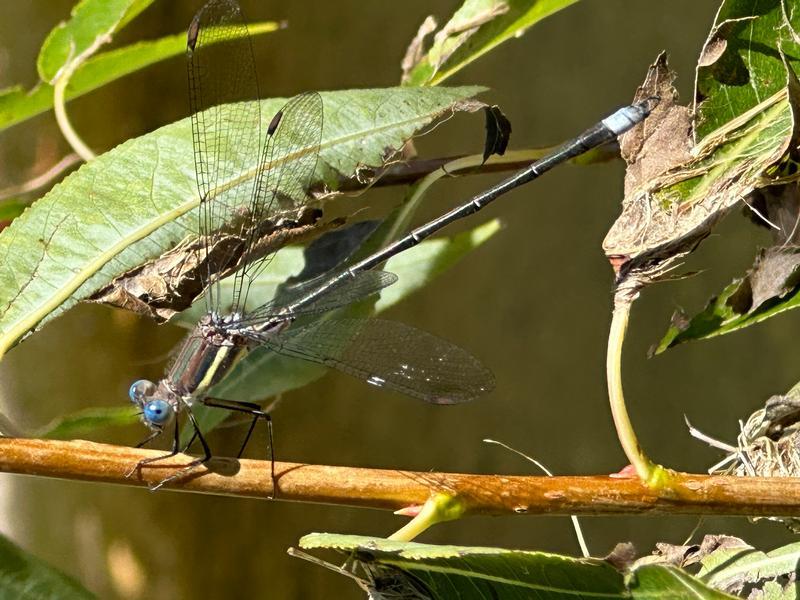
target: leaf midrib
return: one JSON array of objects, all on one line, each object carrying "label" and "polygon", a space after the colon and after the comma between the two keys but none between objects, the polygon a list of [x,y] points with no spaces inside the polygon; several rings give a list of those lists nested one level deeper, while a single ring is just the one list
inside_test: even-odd
[{"label": "leaf midrib", "polygon": [[[123,237],[108,249],[87,263],[85,267],[77,271],[74,276],[66,282],[38,308],[28,312],[0,337],[0,359],[16,341],[64,302],[92,276],[106,264],[128,247],[145,238],[161,227],[187,213],[199,205],[200,201],[199,195],[193,195],[189,200],[164,213]],[[422,115],[385,125],[361,130],[320,143],[320,150],[345,144],[368,134],[373,135],[384,131],[403,127],[419,121],[424,121],[434,117],[443,111],[430,111]],[[224,183],[217,187],[236,185],[253,177],[258,167],[253,167],[232,181]],[[303,151],[280,158],[277,162],[285,162],[303,154]]]}]

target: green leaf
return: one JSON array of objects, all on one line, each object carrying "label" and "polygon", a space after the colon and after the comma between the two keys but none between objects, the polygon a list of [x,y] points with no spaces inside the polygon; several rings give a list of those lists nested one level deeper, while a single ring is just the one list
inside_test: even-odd
[{"label": "green leaf", "polygon": [[498,220],[491,220],[471,230],[446,238],[437,238],[428,240],[391,258],[387,263],[385,269],[399,276],[399,282],[381,291],[380,298],[374,307],[378,313],[393,306],[412,293],[426,286],[436,277],[453,266],[467,254],[481,245],[497,233],[502,228]]},{"label": "green leaf", "polygon": [[[77,68],[66,87],[66,100],[74,99],[127,75],[163,60],[183,54],[186,43],[186,34],[182,32],[157,40],[141,42],[113,50],[93,55]],[[53,105],[53,86],[47,83],[41,82],[28,92],[18,85],[0,92],[0,131],[51,109]],[[273,22],[262,22],[248,25],[249,33],[254,36],[279,30],[280,24]]]},{"label": "green leaf", "polygon": [[674,600],[722,600],[736,598],[736,596],[732,596],[709,587],[697,578],[675,567],[662,565],[647,565],[637,568],[634,572],[630,582],[631,595],[634,600],[651,600],[655,598],[660,598]]},{"label": "green leaf", "polygon": [[[447,238],[430,239],[390,259],[384,269],[395,274],[400,278],[395,284],[381,291],[379,300],[375,305],[375,312],[382,312],[426,285],[500,230],[499,221],[492,220],[473,229]],[[304,386],[324,375],[329,369],[317,364],[283,356],[267,350],[256,350],[239,362],[232,373],[210,391],[209,396],[261,403],[267,398]],[[255,281],[248,298],[256,306],[271,299],[278,285],[300,272],[304,265],[302,249],[292,247],[283,249],[276,254],[267,272]],[[193,409],[203,431],[209,431],[231,415],[228,411],[197,406]],[[179,321],[194,325],[204,309],[202,302],[196,302],[185,319],[182,313]],[[230,287],[232,277],[222,283]]]},{"label": "green leaf", "polygon": [[0,536],[0,597],[4,598],[24,600],[60,600],[65,598],[76,599],[88,599],[95,598],[92,594],[73,579],[60,572],[33,556],[27,553],[3,536]]},{"label": "green leaf", "polygon": [[[512,38],[519,37],[529,28],[538,22],[578,1],[576,0],[466,0],[445,26],[435,35],[433,44],[425,55],[416,57],[410,56],[406,59],[414,59],[412,64],[404,66],[403,84],[412,86],[437,85],[495,47]],[[421,29],[410,50],[421,47],[425,31]]]},{"label": "green leaf", "polygon": [[138,409],[132,406],[121,406],[119,407],[110,407],[88,408],[57,419],[35,433],[34,437],[56,439],[73,439],[103,428],[125,426],[139,422]]},{"label": "green leaf", "polygon": [[762,102],[785,86],[786,63],[797,73],[800,66],[800,50],[795,33],[800,29],[800,13],[796,10],[787,10],[784,3],[770,0],[724,0],[721,5],[699,60],[695,91],[697,118],[695,137],[699,140]]},{"label": "green leaf", "polygon": [[748,278],[738,278],[728,285],[716,296],[711,298],[704,309],[690,318],[681,312],[676,313],[669,328],[654,350],[654,354],[659,354],[672,347],[685,342],[710,338],[730,333],[761,322],[771,317],[800,306],[800,286],[793,287],[789,293],[780,297],[776,297],[762,303],[753,310],[749,310],[751,303],[741,298],[753,297]]},{"label": "green leaf", "polygon": [[[298,544],[305,549],[332,549],[353,560],[347,563],[349,569],[366,571],[366,582],[379,598],[381,592],[395,592],[400,597],[423,597],[435,600],[452,598],[484,600],[501,597],[505,600],[557,598],[629,598],[622,574],[608,563],[594,559],[578,559],[541,552],[484,547],[440,546],[408,542],[397,542],[377,538],[313,533],[302,538]],[[410,595],[414,590],[419,596]]]},{"label": "green leaf", "polygon": [[136,0],[82,0],[71,10],[71,20],[61,23],[53,29],[43,43],[37,61],[37,69],[41,80],[52,84],[68,63],[81,62],[96,51],[99,46],[110,41],[112,35],[120,26],[123,20],[132,18],[132,12],[143,10],[152,0],[146,3]]},{"label": "green leaf", "polygon": [[126,25],[147,8],[155,1],[153,0],[135,0],[130,3],[129,7],[125,14],[120,21],[118,28],[119,30],[123,29]]},{"label": "green leaf", "polygon": [[607,562],[597,559],[582,559],[541,552],[484,547],[441,546],[348,535],[313,533],[300,538],[300,548],[333,550],[348,558],[344,568],[361,581],[365,588],[379,597],[393,593],[399,597],[440,599],[487,600],[494,598],[517,600],[529,599],[614,598],[689,600],[719,600],[735,598],[710,587],[699,579],[675,567],[648,563],[624,574]]},{"label": "green leaf", "polygon": [[[303,254],[304,248],[298,246],[282,247],[270,260],[269,267],[250,284],[247,300],[247,305],[249,309],[262,305],[273,298],[279,286],[288,279],[298,274],[302,269],[305,263]],[[190,308],[179,313],[168,322],[180,325],[191,329],[206,312],[205,302],[200,298],[194,302]],[[235,285],[235,276],[229,276],[220,282],[220,298],[230,298]],[[220,304],[224,306],[226,300],[221,300]]]},{"label": "green leaf", "polygon": [[[113,278],[162,254],[195,232],[199,200],[194,182],[193,145],[189,118],[123,144],[72,173],[0,233],[0,253],[7,258],[0,267],[0,355],[29,332],[111,282]],[[406,140],[445,111],[463,109],[462,102],[482,90],[478,86],[444,89],[398,88],[331,92],[323,93],[326,114],[317,183],[323,173],[348,176],[362,166],[381,166],[387,150],[400,148]],[[264,127],[285,101],[274,99],[261,102]],[[255,174],[258,157],[254,156],[247,178]]]}]

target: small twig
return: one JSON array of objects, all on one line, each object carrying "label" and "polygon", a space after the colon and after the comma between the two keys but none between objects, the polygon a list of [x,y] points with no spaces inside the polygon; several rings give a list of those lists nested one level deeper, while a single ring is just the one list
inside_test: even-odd
[{"label": "small twig", "polygon": [[691,424],[686,415],[684,415],[684,419],[689,431],[689,434],[696,439],[705,443],[714,448],[722,450],[728,453],[733,453],[737,452],[738,448],[709,436],[696,428]]},{"label": "small twig", "polygon": [[77,154],[71,153],[62,158],[60,161],[41,174],[31,179],[20,184],[10,186],[0,190],[0,201],[35,191],[45,186],[56,178],[62,173],[82,160]]},{"label": "small twig", "polygon": [[[439,170],[445,165],[471,156],[459,155],[432,159],[415,159],[392,163],[388,166],[377,171],[375,181],[371,182],[369,187],[382,187],[413,184],[426,176]],[[482,160],[472,165],[459,168],[448,168],[448,174],[467,175],[496,173],[523,169],[552,150],[553,147],[508,151],[502,156],[493,156],[481,165]],[[619,156],[618,152],[612,152],[603,147],[588,153],[582,157],[570,160],[570,163],[586,164],[606,161]],[[338,182],[336,190],[344,192],[354,192],[364,190],[364,184],[353,178],[343,178]]]},{"label": "small twig", "polygon": [[[465,515],[571,515],[669,514],[763,516],[800,516],[800,479],[717,476],[674,473],[668,498],[635,478],[600,476],[556,477],[462,474],[370,469],[276,462],[277,490],[271,488],[269,461],[215,459],[183,480],[171,482],[164,489],[265,499],[275,494],[277,500],[310,502],[393,510],[425,503],[434,492],[461,498],[465,506]],[[139,470],[130,478],[125,477],[141,459],[159,455],[159,451],[115,446],[89,442],[1,438],[0,443],[0,472],[145,487],[157,483],[192,460],[182,454]]]}]

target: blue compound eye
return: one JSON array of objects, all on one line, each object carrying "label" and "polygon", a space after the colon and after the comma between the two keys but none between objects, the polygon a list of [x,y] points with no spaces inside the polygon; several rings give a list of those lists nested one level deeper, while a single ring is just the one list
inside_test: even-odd
[{"label": "blue compound eye", "polygon": [[156,426],[162,426],[173,416],[173,408],[166,400],[160,399],[156,399],[146,403],[143,408],[143,417],[148,424]]},{"label": "blue compound eye", "polygon": [[129,389],[129,399],[135,404],[141,404],[144,400],[146,398],[153,395],[156,390],[155,384],[151,381],[142,379],[134,382]]}]

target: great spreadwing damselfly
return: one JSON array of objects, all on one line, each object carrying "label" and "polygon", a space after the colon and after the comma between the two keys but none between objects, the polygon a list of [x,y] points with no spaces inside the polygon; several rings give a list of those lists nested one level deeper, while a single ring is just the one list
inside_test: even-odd
[{"label": "great spreadwing damselfly", "polygon": [[[153,431],[143,444],[174,425],[172,453],[139,464],[177,454],[180,446],[178,415],[185,412],[204,454],[162,483],[211,458],[211,451],[191,409],[197,404],[249,414],[252,419],[242,450],[259,418],[268,423],[272,456],[271,417],[258,404],[208,397],[207,391],[231,372],[237,361],[253,349],[262,347],[277,353],[326,365],[377,386],[388,388],[434,404],[454,404],[474,399],[494,388],[494,376],[472,355],[448,342],[398,322],[372,318],[339,318],[331,312],[373,295],[396,281],[396,275],[375,269],[394,255],[414,246],[443,227],[483,208],[501,195],[536,178],[558,164],[614,139],[647,117],[655,100],[651,99],[621,109],[550,154],[474,198],[358,262],[291,287],[273,301],[251,309],[246,305],[251,284],[270,263],[270,255],[257,252],[265,221],[271,223],[283,209],[304,205],[318,162],[323,122],[322,96],[311,91],[292,98],[262,130],[253,46],[236,0],[210,0],[195,16],[188,31],[187,52],[197,186],[200,198],[198,234],[204,245],[206,312],[177,351],[166,376],[157,383],[139,379],[130,387],[130,398],[141,410],[143,422]],[[241,258],[230,294],[223,294],[220,274]],[[222,237],[242,242],[236,252],[220,248]],[[308,317],[323,317],[301,324]]]}]

